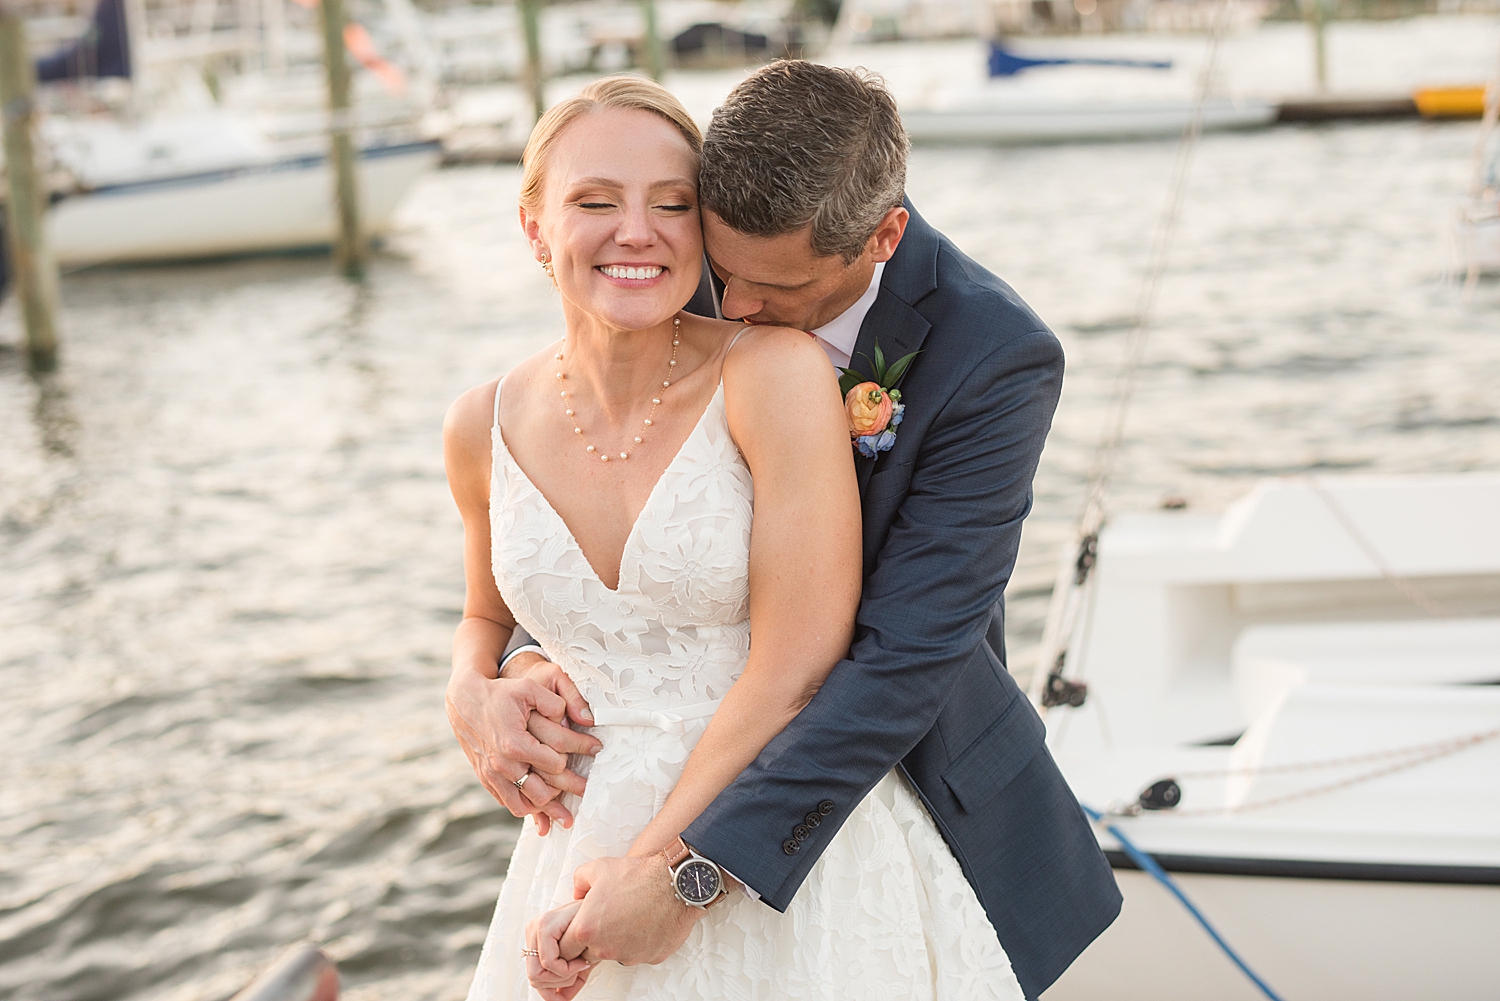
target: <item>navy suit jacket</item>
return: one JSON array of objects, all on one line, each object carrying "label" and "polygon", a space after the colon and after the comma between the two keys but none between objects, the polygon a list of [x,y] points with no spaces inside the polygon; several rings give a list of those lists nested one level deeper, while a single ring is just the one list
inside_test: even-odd
[{"label": "navy suit jacket", "polygon": [[752,886],[767,904],[783,911],[842,821],[884,775],[898,765],[923,800],[986,910],[1028,998],[1038,996],[1117,915],[1122,901],[1111,871],[1075,798],[1044,745],[1044,726],[1004,664],[1003,592],[1015,563],[1023,520],[1032,505],[1032,481],[1060,393],[1064,356],[1056,337],[1009,286],[966,256],[907,205],[912,216],[858,337],[852,366],[868,373],[877,340],[887,360],[920,350],[899,386],[907,409],[893,448],[874,459],[857,458],[863,516],[863,593],[852,647],[805,709],[684,833],[684,840]]},{"label": "navy suit jacket", "polygon": [[[1027,997],[1035,1000],[1117,916],[1122,898],[1086,818],[1045,746],[1043,724],[1006,669],[1002,594],[1012,572],[1037,464],[1060,393],[1064,359],[1059,341],[1008,285],[970,259],[920,217],[908,202],[911,218],[857,339],[853,366],[868,371],[877,340],[887,360],[920,350],[900,384],[906,411],[894,447],[873,459],[857,458],[863,517],[863,590],[853,645],[809,704],[682,835],[687,842],[752,886],[766,904],[783,911],[842,822],[881,778],[898,766],[918,792],[987,912]],[[688,308],[711,316],[714,304],[700,296]]]}]

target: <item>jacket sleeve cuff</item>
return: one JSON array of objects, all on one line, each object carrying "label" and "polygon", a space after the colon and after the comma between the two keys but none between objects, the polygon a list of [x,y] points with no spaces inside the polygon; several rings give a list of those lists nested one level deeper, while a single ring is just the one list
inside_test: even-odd
[{"label": "jacket sleeve cuff", "polygon": [[524,644],[506,652],[500,661],[498,667],[498,671],[502,674],[507,663],[519,654],[526,652],[534,652],[545,657],[545,653],[540,645],[534,642]]}]

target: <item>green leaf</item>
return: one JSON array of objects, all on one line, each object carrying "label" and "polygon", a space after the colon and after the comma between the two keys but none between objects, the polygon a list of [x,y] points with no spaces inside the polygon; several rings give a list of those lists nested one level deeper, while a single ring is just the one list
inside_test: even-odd
[{"label": "green leaf", "polygon": [[885,384],[884,377],[886,364],[884,354],[877,340],[874,346],[875,381],[883,385]]},{"label": "green leaf", "polygon": [[842,397],[846,397],[849,391],[862,382],[866,381],[862,375],[850,369],[844,369],[844,374],[839,381],[839,386]]},{"label": "green leaf", "polygon": [[892,388],[901,380],[912,361],[919,352],[913,352],[903,357],[892,364],[886,374],[886,380],[881,384]]}]

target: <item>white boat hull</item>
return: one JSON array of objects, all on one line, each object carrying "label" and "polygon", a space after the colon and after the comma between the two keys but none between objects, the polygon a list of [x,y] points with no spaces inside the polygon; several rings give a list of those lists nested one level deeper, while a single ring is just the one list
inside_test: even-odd
[{"label": "white boat hull", "polygon": [[[1190,102],[1170,102],[1016,105],[961,107],[945,110],[911,110],[903,113],[903,122],[913,143],[952,144],[1027,144],[1072,141],[1159,138],[1179,136],[1193,118],[1194,107]],[[1276,108],[1267,102],[1215,100],[1204,106],[1203,129],[1209,131],[1256,128],[1268,125],[1275,120]]]},{"label": "white boat hull", "polygon": [[[1069,644],[1068,660],[1089,684],[1084,705],[1049,710],[1048,746],[1080,802],[1115,815],[1110,824],[1160,861],[1246,963],[1288,1001],[1474,1001],[1500,994],[1500,714],[1500,475],[1476,472],[1422,477],[1293,477],[1264,481],[1219,517],[1184,512],[1118,513],[1100,535],[1087,608]],[[1122,915],[1045,997],[1049,1000],[1252,1001],[1258,991],[1166,888],[1124,863],[1113,833],[1097,831],[1126,896]],[[1129,811],[1142,791],[1170,777],[1180,793],[1169,808]]]},{"label": "white boat hull", "polygon": [[[62,200],[49,212],[49,238],[59,265],[66,266],[197,258],[292,249],[330,244],[336,231],[332,172],[325,156],[305,156],[268,163],[146,182],[105,187]],[[395,206],[414,181],[438,162],[441,150],[436,142],[363,150],[359,165],[359,187],[362,223],[366,232],[375,237],[388,229]]]},{"label": "white boat hull", "polygon": [[[1416,998],[1440,998],[1444,1001],[1486,1001],[1495,997],[1500,978],[1500,886],[1462,885],[1174,873],[1174,877],[1252,968],[1281,996],[1299,1001],[1411,1001]],[[1047,1001],[1262,1001],[1264,996],[1220,951],[1175,898],[1145,872],[1115,870],[1125,901],[1120,917],[1042,997]]]}]

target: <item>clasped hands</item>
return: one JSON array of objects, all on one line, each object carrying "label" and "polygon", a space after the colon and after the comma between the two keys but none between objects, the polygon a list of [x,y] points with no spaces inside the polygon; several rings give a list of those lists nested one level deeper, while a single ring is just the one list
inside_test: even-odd
[{"label": "clasped hands", "polygon": [[602,745],[596,738],[570,728],[569,723],[590,727],[594,721],[587,703],[562,668],[531,652],[521,652],[509,662],[499,678],[490,679],[473,670],[456,670],[447,688],[446,709],[454,734],[484,788],[516,817],[534,816],[540,834],[546,836],[554,823],[570,828],[574,819],[561,800],[562,791],[582,796],[586,780],[568,767],[567,754],[595,755]]},{"label": "clasped hands", "polygon": [[[541,835],[546,836],[554,823],[570,829],[574,819],[562,802],[560,792],[582,796],[586,780],[567,767],[567,754],[595,755],[602,746],[596,738],[569,728],[568,722],[590,727],[594,720],[586,702],[561,667],[533,653],[524,652],[511,659],[501,677],[490,680],[474,672],[456,672],[448,687],[446,707],[454,733],[485,789],[516,817],[533,816]],[[581,990],[596,962],[610,959],[626,965],[662,962],[680,946],[704,911],[681,903],[671,891],[665,857],[657,853],[595,860],[580,867],[574,874],[575,900],[532,920],[526,928],[527,974],[533,985],[546,1001],[570,1001]]]},{"label": "clasped hands", "polygon": [[666,861],[661,853],[650,855],[599,859],[579,867],[574,874],[575,900],[529,921],[525,935],[527,979],[546,1001],[570,1001],[583,987],[596,962],[609,959],[625,965],[654,964],[664,961],[680,947],[705,911],[680,902],[671,891]]}]

